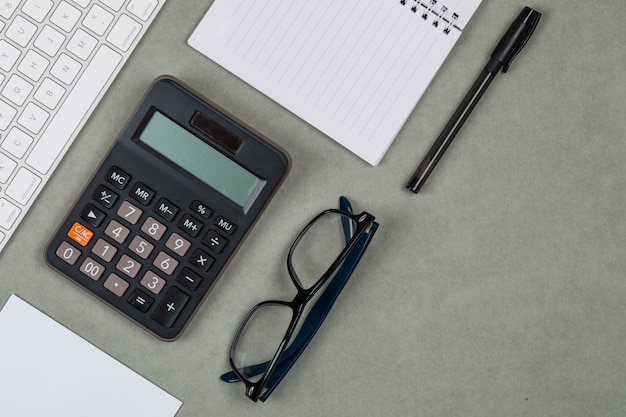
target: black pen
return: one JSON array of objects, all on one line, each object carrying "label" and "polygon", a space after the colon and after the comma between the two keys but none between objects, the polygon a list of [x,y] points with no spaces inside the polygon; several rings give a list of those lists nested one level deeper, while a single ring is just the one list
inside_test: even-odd
[{"label": "black pen", "polygon": [[487,64],[459,106],[456,111],[419,166],[406,186],[411,192],[418,193],[424,183],[468,117],[483,94],[499,71],[506,72],[512,61],[527,43],[539,21],[542,14],[528,7],[525,7],[501,39],[492,53]]}]

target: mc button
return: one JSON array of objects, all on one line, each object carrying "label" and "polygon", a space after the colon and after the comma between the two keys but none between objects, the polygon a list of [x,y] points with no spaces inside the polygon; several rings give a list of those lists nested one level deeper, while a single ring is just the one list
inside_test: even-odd
[{"label": "mc button", "polygon": [[127,173],[117,167],[113,166],[108,172],[106,176],[106,180],[117,188],[120,189],[124,189],[132,177]]}]

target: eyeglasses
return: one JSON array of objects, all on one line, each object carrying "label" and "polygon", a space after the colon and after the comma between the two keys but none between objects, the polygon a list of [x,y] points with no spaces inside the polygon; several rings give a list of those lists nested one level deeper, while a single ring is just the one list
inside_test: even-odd
[{"label": "eyeglasses", "polygon": [[[291,368],[315,334],[362,257],[378,227],[372,215],[366,212],[356,215],[352,211],[350,203],[345,197],[340,197],[340,209],[328,209],[316,216],[297,236],[288,253],[287,263],[288,271],[298,294],[290,301],[271,300],[257,304],[246,316],[237,330],[230,349],[230,363],[232,371],[220,376],[224,382],[244,382],[246,396],[254,401],[265,401]],[[307,311],[307,304],[319,294],[317,300]]]}]

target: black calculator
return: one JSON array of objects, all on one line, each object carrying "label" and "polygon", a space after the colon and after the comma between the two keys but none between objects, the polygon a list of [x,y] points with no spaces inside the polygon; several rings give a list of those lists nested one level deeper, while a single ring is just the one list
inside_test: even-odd
[{"label": "black calculator", "polygon": [[281,149],[174,78],[165,75],[155,80],[52,238],[45,251],[46,262],[53,268],[161,339],[174,340],[179,336],[198,309],[285,178],[290,168],[290,157]]}]

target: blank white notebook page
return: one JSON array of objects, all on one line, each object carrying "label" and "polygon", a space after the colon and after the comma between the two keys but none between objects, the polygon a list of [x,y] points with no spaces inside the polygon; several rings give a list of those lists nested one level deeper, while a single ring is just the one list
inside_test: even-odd
[{"label": "blank white notebook page", "polygon": [[180,401],[70,331],[13,294],[0,312],[0,406],[0,416],[7,417],[174,417],[182,405]]},{"label": "blank white notebook page", "polygon": [[398,0],[325,0],[300,2],[289,0],[216,0],[189,39],[190,45],[373,165],[378,164],[461,34],[464,27],[482,0],[440,0],[436,2],[407,0],[405,6]]}]

